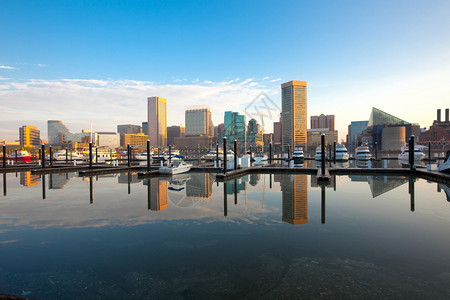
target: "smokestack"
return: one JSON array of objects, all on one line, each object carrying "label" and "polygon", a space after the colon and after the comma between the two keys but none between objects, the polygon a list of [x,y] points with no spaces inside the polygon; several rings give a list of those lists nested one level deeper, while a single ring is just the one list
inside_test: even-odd
[{"label": "smokestack", "polygon": [[445,122],[449,122],[449,110],[448,107],[445,111]]},{"label": "smokestack", "polygon": [[437,109],[437,122],[440,123],[441,121],[441,109]]}]

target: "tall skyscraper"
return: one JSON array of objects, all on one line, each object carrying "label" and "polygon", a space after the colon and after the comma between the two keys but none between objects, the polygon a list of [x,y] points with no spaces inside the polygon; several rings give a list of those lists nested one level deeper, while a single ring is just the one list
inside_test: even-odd
[{"label": "tall skyscraper", "polygon": [[137,125],[127,124],[123,124],[125,125],[117,125],[117,133],[122,134],[137,134],[141,133],[141,126]]},{"label": "tall skyscraper", "polygon": [[307,140],[307,85],[306,81],[298,81],[295,80],[281,84],[282,94],[282,111],[281,115],[282,121],[282,144],[283,150],[287,150],[289,144],[291,147],[302,146],[306,146]]},{"label": "tall skyscraper", "polygon": [[167,111],[166,107],[167,103],[166,99],[159,97],[148,97],[148,132],[151,145],[157,147],[166,146],[167,138]]},{"label": "tall skyscraper", "polygon": [[20,145],[23,147],[39,147],[40,145],[40,131],[36,128],[38,127],[27,125],[23,126],[19,128],[19,133]]},{"label": "tall skyscraper", "polygon": [[185,119],[186,133],[185,131],[186,136],[201,135],[213,136],[214,134],[212,125],[211,112],[209,108],[205,106],[197,106],[199,107],[194,107],[186,109],[185,114]]}]

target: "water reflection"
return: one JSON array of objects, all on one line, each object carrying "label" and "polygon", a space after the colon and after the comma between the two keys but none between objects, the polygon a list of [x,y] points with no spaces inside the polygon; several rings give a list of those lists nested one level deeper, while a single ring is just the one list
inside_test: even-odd
[{"label": "water reflection", "polygon": [[308,221],[308,212],[307,208],[308,198],[307,175],[299,174],[294,175],[282,174],[281,177],[282,203],[282,220],[285,222],[296,225],[299,224],[306,224]]},{"label": "water reflection", "polygon": [[444,190],[445,195],[446,193],[447,201],[449,201],[450,203],[450,186],[449,186],[442,184],[438,184],[438,192],[440,192],[440,190]]},{"label": "water reflection", "polygon": [[38,184],[40,180],[40,176],[38,175],[31,174],[31,171],[26,171],[28,172],[22,172],[20,175],[20,184],[24,186],[33,186]]}]

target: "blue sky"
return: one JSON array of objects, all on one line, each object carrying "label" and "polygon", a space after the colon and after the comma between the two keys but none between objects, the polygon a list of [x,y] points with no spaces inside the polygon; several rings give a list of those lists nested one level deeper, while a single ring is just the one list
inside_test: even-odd
[{"label": "blue sky", "polygon": [[[61,119],[74,131],[89,127],[90,121],[97,131],[114,131],[117,124],[126,123],[138,124],[146,119],[146,97],[156,95],[167,98],[169,105],[169,124],[184,124],[184,107],[197,104],[208,104],[212,109],[214,123],[223,122],[223,111],[228,110],[241,111],[263,91],[276,103],[280,104],[280,83],[294,79],[308,81],[308,115],[335,114],[340,138],[344,138],[350,121],[368,119],[372,105],[408,121],[428,127],[435,118],[436,109],[449,107],[450,88],[447,82],[450,74],[450,1],[149,1],[4,1],[0,3],[0,139],[18,139],[18,126],[26,124],[38,126],[46,138],[46,120]],[[271,127],[266,119],[266,132]]]}]

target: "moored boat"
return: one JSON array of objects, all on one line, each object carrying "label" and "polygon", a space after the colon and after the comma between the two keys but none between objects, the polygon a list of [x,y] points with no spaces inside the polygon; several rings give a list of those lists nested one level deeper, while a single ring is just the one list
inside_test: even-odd
[{"label": "moored boat", "polygon": [[296,164],[301,163],[304,161],[304,152],[302,147],[298,148],[295,148],[293,152],[292,158]]},{"label": "moored boat", "polygon": [[185,173],[189,172],[192,166],[192,164],[188,164],[182,160],[177,160],[172,163],[168,166],[159,168],[159,173],[162,174],[167,175],[171,175]]},{"label": "moored boat", "polygon": [[31,160],[31,155],[28,151],[24,150],[18,150],[17,153],[17,157],[16,155],[16,151],[13,152],[8,155],[8,159],[22,162],[30,162]]},{"label": "moored boat", "polygon": [[356,148],[355,157],[356,160],[370,160],[372,156],[368,147],[366,146],[362,147],[358,147]]},{"label": "moored boat", "polygon": [[[405,160],[409,161],[409,147],[407,146],[403,147],[401,147],[401,152],[398,156],[398,159],[401,160]],[[414,147],[414,160],[420,160],[424,158],[425,156],[425,155],[418,147]]]}]

